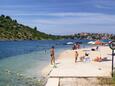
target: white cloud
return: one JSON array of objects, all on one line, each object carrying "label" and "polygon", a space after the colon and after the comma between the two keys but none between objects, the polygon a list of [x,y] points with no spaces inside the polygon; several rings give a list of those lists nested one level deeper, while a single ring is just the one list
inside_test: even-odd
[{"label": "white cloud", "polygon": [[94,6],[98,7],[96,8],[108,9],[114,9],[110,6],[100,5],[98,4]]},{"label": "white cloud", "polygon": [[63,25],[72,24],[109,24],[107,25],[111,24],[115,24],[115,15],[104,14],[94,13],[52,13],[48,14],[44,14],[48,16],[48,15],[52,16],[50,15],[54,16],[58,16],[58,18],[53,18],[39,19],[34,20],[35,23],[44,24],[58,24],[62,25],[63,23]]}]

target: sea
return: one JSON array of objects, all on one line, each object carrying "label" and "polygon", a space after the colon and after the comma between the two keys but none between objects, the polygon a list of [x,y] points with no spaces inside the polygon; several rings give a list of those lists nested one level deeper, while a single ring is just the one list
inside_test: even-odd
[{"label": "sea", "polygon": [[36,40],[14,41],[0,41],[0,86],[42,86],[44,82],[44,79],[41,74],[41,70],[50,63],[50,50],[51,46],[54,46],[55,48],[55,55],[56,59],[58,58],[59,54],[65,50],[69,49],[73,49],[72,48],[73,45],[66,45],[67,42],[82,42],[81,46],[82,48],[89,47],[91,46],[86,43],[90,41],[91,40],[82,40],[76,39],[78,40],[73,40],[67,39],[69,40]]}]

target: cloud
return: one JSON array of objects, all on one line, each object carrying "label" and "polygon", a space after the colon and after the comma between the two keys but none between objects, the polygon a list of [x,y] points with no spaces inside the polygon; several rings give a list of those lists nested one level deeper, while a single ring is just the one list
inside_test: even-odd
[{"label": "cloud", "polygon": [[[92,13],[88,12],[90,13],[86,12],[56,12],[58,13],[54,12],[56,13],[48,12],[32,12],[32,13],[21,11],[14,10],[10,11],[11,10],[7,11],[9,10],[3,10],[1,11],[7,12],[11,15],[16,16],[49,16],[62,17],[66,17],[73,16],[73,17],[77,16],[75,17],[80,16],[97,16],[104,15],[106,14],[98,13]],[[12,14],[15,13],[17,14]]]},{"label": "cloud", "polygon": [[97,8],[106,9],[113,9],[113,7],[112,6],[100,5],[99,4],[95,5]]},{"label": "cloud", "polygon": [[[115,1],[113,0],[88,0],[90,1],[82,0],[46,0],[48,1],[41,0],[25,0],[13,1],[12,3],[12,0],[10,1],[6,0],[6,1],[3,0],[1,4],[0,5],[0,12],[3,14],[10,16],[14,19],[16,19],[20,23],[31,26],[38,26],[38,29],[40,26],[40,30],[44,32],[55,33],[65,33],[63,32],[73,33],[75,31],[88,31],[88,29],[94,29],[91,31],[95,31],[99,30],[104,31],[106,27],[107,30],[105,31],[110,31],[108,30],[114,31],[114,29],[111,29],[111,28],[115,28],[115,11],[114,13],[115,7]],[[77,29],[75,28],[79,28],[79,30]],[[28,3],[26,2],[28,1]],[[72,30],[73,32],[71,32]]]},{"label": "cloud", "polygon": [[90,26],[94,25],[96,28],[96,25],[99,26],[97,25],[101,26],[99,25],[108,26],[106,25],[111,26],[109,25],[115,26],[115,15],[109,14],[97,13],[81,12],[54,12],[56,13],[52,12],[51,13],[49,12],[34,12],[30,13],[26,12],[27,13],[23,12],[15,11],[16,12],[12,11],[16,14],[12,14],[10,11],[11,14],[9,15],[14,16],[14,20],[15,18],[19,20],[17,21],[24,22],[22,23],[30,25],[35,26],[40,25],[44,25],[48,26],[46,25],[54,26],[52,25],[63,26],[73,25],[76,26],[74,25],[79,26],[83,26],[92,25]]},{"label": "cloud", "polygon": [[56,18],[48,18],[44,19],[46,18],[42,19],[35,19],[34,21],[35,23],[44,24],[53,24],[51,25],[56,24],[60,25],[59,24],[61,25],[74,24],[105,24],[109,25],[110,23],[110,25],[115,24],[115,20],[113,19],[115,19],[115,15],[108,15],[110,14],[106,15],[108,14],[93,13],[50,13],[48,14],[44,14],[44,16],[56,16]]}]

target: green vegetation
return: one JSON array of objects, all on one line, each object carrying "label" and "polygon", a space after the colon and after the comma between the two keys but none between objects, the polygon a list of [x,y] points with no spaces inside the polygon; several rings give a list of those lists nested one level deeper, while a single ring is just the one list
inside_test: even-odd
[{"label": "green vegetation", "polygon": [[113,78],[98,78],[99,82],[100,85],[103,86],[115,86],[115,71],[114,74]]},{"label": "green vegetation", "polygon": [[114,34],[100,33],[79,33],[72,35],[67,35],[61,36],[57,35],[59,36],[44,33],[37,30],[37,27],[32,28],[28,26],[23,25],[18,23],[17,20],[14,20],[9,17],[10,16],[1,15],[0,18],[0,40],[49,40],[64,39],[88,39],[92,40],[93,38],[93,40],[100,39],[110,39],[114,40],[113,39],[115,40],[115,36]]},{"label": "green vegetation", "polygon": [[39,31],[37,31],[37,27],[32,28],[18,23],[17,20],[13,20],[8,16],[1,15],[0,18],[0,40],[45,40],[43,39],[52,40],[59,39],[59,37],[57,36],[49,35]]}]

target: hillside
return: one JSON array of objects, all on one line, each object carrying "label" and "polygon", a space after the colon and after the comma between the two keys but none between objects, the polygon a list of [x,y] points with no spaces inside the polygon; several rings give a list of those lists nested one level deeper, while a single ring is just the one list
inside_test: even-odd
[{"label": "hillside", "polygon": [[37,30],[37,27],[32,28],[28,26],[23,25],[18,23],[17,20],[14,20],[12,19],[8,16],[1,15],[0,18],[0,40],[49,40],[64,39],[88,39],[92,40],[103,39],[110,39],[115,40],[115,34],[101,33],[77,33],[73,35],[67,35],[59,36],[53,35],[49,35],[45,33],[41,32]]},{"label": "hillside", "polygon": [[1,15],[0,18],[0,40],[42,40],[47,39],[48,40],[57,39],[58,37],[57,36],[49,35],[39,31],[37,31],[37,27],[32,28],[28,26],[23,25],[18,23],[17,20],[14,20],[12,19],[8,16]]}]

